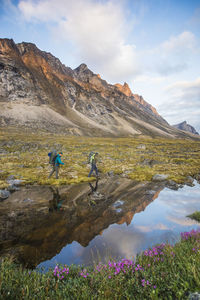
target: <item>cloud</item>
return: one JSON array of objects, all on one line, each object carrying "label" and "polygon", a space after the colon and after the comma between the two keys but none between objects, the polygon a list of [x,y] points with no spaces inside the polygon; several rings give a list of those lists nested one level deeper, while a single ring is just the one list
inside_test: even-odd
[{"label": "cloud", "polygon": [[163,76],[167,76],[182,72],[188,69],[190,65],[191,55],[192,53],[195,54],[197,53],[198,49],[197,41],[195,35],[191,32],[185,31],[176,36],[172,36],[167,40],[162,43],[149,51],[149,55],[152,57],[152,61],[151,70],[158,73]]},{"label": "cloud", "polygon": [[168,40],[161,44],[160,49],[163,51],[164,55],[172,53],[173,54],[177,54],[179,55],[183,53],[183,52],[185,53],[194,49],[195,49],[196,43],[195,35],[191,32],[187,31],[185,31],[183,32],[177,36],[173,36],[168,39]]},{"label": "cloud", "polygon": [[126,41],[128,37],[129,29],[126,19],[126,10],[124,5],[124,1],[117,2],[113,0],[104,1],[84,0],[77,0],[72,2],[71,0],[48,0],[30,1],[20,0],[18,7],[26,22],[38,22],[50,24],[54,28],[54,32],[58,38],[68,41],[72,44],[75,50],[73,54],[97,71],[103,73],[104,76],[115,82],[123,78],[125,80],[139,73],[140,68],[138,62],[138,56],[136,52],[135,45],[131,44]]},{"label": "cloud", "polygon": [[167,87],[165,91],[166,91],[171,98],[171,102],[173,101],[174,104],[174,108],[176,108],[180,110],[190,112],[190,110],[194,116],[198,113],[196,112],[200,113],[200,78],[195,79],[197,80],[191,81],[179,81],[174,83]]}]

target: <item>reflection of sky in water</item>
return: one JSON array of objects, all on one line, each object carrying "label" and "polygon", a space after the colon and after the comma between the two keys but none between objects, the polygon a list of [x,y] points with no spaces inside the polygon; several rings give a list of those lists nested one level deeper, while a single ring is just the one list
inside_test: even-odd
[{"label": "reflection of sky in water", "polygon": [[[180,236],[180,232],[188,231],[199,226],[195,221],[185,217],[197,210],[200,210],[200,185],[197,183],[195,187],[184,186],[184,188],[174,191],[167,188],[160,192],[159,197],[147,206],[144,211],[141,212],[134,215],[131,223],[128,227],[125,223],[121,225],[115,224],[109,226],[102,234],[97,236],[91,241],[87,247],[82,247],[79,243],[75,242],[63,248],[60,253],[50,260],[40,264],[39,267],[46,267],[44,268],[54,267],[56,263],[71,264],[83,264],[88,265],[94,262],[107,260],[110,257],[117,258],[122,257],[131,258],[141,251],[158,243],[169,241],[171,243],[177,241]],[[121,205],[119,209],[123,209],[123,205]]]}]

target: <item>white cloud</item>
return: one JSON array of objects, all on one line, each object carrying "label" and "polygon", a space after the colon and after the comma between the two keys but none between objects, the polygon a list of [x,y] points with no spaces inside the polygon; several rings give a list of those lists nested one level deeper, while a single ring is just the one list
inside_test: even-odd
[{"label": "white cloud", "polygon": [[192,81],[178,81],[168,86],[167,85],[166,92],[176,92],[181,90],[183,94],[188,90],[199,89],[200,91],[200,77],[195,80],[191,82]]},{"label": "white cloud", "polygon": [[168,100],[159,107],[160,111],[166,118],[170,119],[169,122],[175,124],[186,120],[190,125],[194,126],[198,132],[200,128],[200,118],[199,120],[200,112],[200,78],[198,78],[193,81],[178,81],[168,86],[165,90],[165,92],[168,96]]},{"label": "white cloud", "polygon": [[[195,35],[192,32],[186,31],[184,32],[183,32],[179,35],[170,37],[168,40],[161,44],[160,48],[164,53],[164,55],[172,53],[173,54],[178,54],[178,55],[189,50],[190,51],[194,49],[195,49],[196,43]],[[161,54],[163,54],[162,51]]]},{"label": "white cloud", "polygon": [[143,75],[139,75],[135,80],[135,82],[139,83],[152,84],[157,84],[162,82],[166,79],[162,76]]},{"label": "white cloud", "polygon": [[56,31],[56,36],[71,42],[75,49],[74,54],[85,63],[102,74],[111,81],[119,81],[122,77],[125,80],[139,73],[138,57],[136,51],[135,46],[126,42],[126,38],[128,35],[128,25],[126,19],[125,7],[123,5],[124,1],[117,2],[113,0],[106,1],[106,2],[90,0],[77,0],[73,2],[70,0],[48,0],[30,1],[21,0],[18,5],[19,9],[26,21],[30,21],[50,23],[54,25],[54,34]]},{"label": "white cloud", "polygon": [[152,57],[151,62],[152,62],[150,67],[151,71],[153,71],[165,76],[174,75],[172,74],[180,73],[188,69],[189,69],[191,61],[191,54],[198,54],[198,45],[196,37],[193,33],[188,31],[185,31],[176,36],[172,36],[167,40],[162,43],[149,51],[149,57]]}]

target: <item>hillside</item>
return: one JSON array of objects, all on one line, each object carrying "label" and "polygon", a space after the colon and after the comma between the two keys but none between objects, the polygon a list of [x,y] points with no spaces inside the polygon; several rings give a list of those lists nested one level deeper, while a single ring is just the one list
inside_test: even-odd
[{"label": "hillside", "polygon": [[156,109],[149,104],[139,95],[132,93],[127,83],[112,85],[101,79],[100,74],[95,74],[84,64],[73,70],[63,64],[51,54],[40,50],[33,44],[24,42],[17,44],[11,39],[0,39],[0,126],[5,127],[9,126],[29,128],[33,130],[44,130],[74,135],[99,136],[127,136],[142,135],[155,137],[160,136],[172,138],[177,138],[194,137],[194,135],[178,130],[170,125],[157,113]]}]

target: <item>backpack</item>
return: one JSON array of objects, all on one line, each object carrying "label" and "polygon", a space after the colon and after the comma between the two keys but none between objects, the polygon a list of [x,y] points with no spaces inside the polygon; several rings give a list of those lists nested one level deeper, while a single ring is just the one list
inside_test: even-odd
[{"label": "backpack", "polygon": [[49,159],[49,164],[55,165],[55,161],[57,156],[57,151],[55,150],[51,151],[53,152],[48,153]]},{"label": "backpack", "polygon": [[93,162],[91,161],[92,157],[95,153],[96,152],[91,151],[88,156],[88,163],[89,163]]}]

